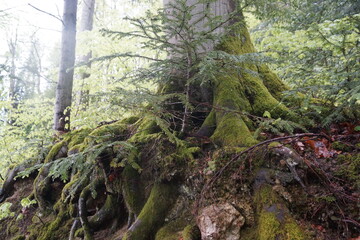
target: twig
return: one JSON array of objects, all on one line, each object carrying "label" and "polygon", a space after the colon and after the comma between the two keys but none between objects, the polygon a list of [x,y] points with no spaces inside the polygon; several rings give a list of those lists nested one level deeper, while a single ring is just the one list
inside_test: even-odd
[{"label": "twig", "polygon": [[53,17],[62,22],[63,26],[64,24],[63,20],[59,17],[55,15],[40,9],[36,7],[29,3],[28,4],[28,5],[36,10],[46,14]]},{"label": "twig", "polygon": [[201,195],[217,180],[224,171],[224,170],[228,168],[230,164],[231,164],[235,161],[242,155],[249,152],[258,147],[264,145],[268,144],[272,142],[280,141],[293,138],[310,137],[317,137],[315,136],[323,137],[329,140],[330,141],[329,137],[322,133],[318,134],[310,133],[304,133],[300,134],[297,134],[289,136],[280,137],[267,140],[259,143],[251,147],[250,147],[234,156],[231,160],[226,163],[220,170],[216,172],[214,176],[210,179],[209,183],[205,184],[201,192]]}]

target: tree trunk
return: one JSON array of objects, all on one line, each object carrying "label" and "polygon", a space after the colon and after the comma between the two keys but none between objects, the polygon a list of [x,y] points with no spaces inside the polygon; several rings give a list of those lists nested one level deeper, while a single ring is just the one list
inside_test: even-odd
[{"label": "tree trunk", "polygon": [[61,56],[59,72],[59,77],[56,92],[56,98],[54,114],[54,130],[59,131],[68,131],[70,128],[70,109],[72,101],[72,93],[73,81],[75,56],[76,36],[76,26],[77,4],[77,0],[65,0],[64,3],[63,21],[63,25],[61,47]]},{"label": "tree trunk", "polygon": [[[14,37],[9,40],[8,41],[8,45],[10,53],[11,60],[10,72],[9,79],[10,83],[9,88],[9,99],[11,103],[13,109],[17,109],[19,96],[18,95],[18,87],[16,87],[20,84],[18,83],[19,79],[16,76],[16,62],[15,64],[16,59],[18,40],[18,39],[17,28]],[[11,123],[14,120],[10,120]]]},{"label": "tree trunk", "polygon": [[[83,4],[82,13],[80,23],[80,33],[83,32],[88,31],[92,31],[93,27],[93,18],[94,14],[95,0],[85,0]],[[87,70],[81,74],[80,80],[81,82],[80,89],[78,93],[78,98],[77,105],[82,107],[82,110],[86,110],[87,107],[89,103],[89,100],[88,96],[89,94],[88,85],[86,82],[87,78],[89,78],[90,74]],[[88,53],[84,55],[79,58],[79,62],[87,62],[91,59],[92,53],[90,50]],[[90,68],[92,64],[88,64],[87,67]]]},{"label": "tree trunk", "polygon": [[[197,133],[198,136],[203,136],[210,137],[217,144],[221,146],[250,146],[256,143],[249,129],[250,122],[245,113],[260,116],[266,111],[270,112],[272,117],[292,118],[292,114],[279,100],[282,91],[288,89],[275,74],[264,64],[239,63],[238,67],[243,69],[241,72],[225,66],[222,72],[218,74],[213,82],[213,89],[212,110]],[[191,11],[191,17],[189,25],[192,29],[187,32],[202,32],[210,31],[209,22],[211,18],[204,16],[221,17],[222,23],[211,31],[218,34],[226,34],[220,39],[206,42],[196,49],[187,51],[182,57],[190,62],[189,69],[194,61],[194,55],[201,56],[212,50],[221,50],[227,53],[239,56],[245,54],[250,54],[256,52],[250,37],[241,8],[232,0],[220,0],[207,3],[199,3],[195,0],[188,0],[185,5],[193,7]],[[191,36],[184,30],[182,30],[170,39],[171,44],[183,44],[187,41],[192,41]],[[164,0],[164,4],[168,6],[169,11],[180,11],[176,9],[176,1],[170,0]],[[186,82],[179,80],[174,82],[181,83],[188,100],[192,99],[189,86],[185,88]],[[176,53],[170,53],[170,58],[179,58]],[[187,109],[186,106],[182,125],[186,124],[185,117]],[[171,89],[179,89],[179,86],[168,88]],[[191,76],[184,76],[188,80]],[[174,78],[179,78],[179,76],[174,76]],[[193,54],[191,51],[197,51]]]}]

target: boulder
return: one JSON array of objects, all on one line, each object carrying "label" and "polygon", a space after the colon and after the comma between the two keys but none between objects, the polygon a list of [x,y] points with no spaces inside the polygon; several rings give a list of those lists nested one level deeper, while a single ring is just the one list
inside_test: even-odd
[{"label": "boulder", "polygon": [[241,214],[234,206],[229,203],[220,203],[216,204],[210,205],[200,210],[197,219],[197,223],[201,233],[202,240],[236,240],[240,239],[240,231],[241,227],[245,224],[245,218]]}]

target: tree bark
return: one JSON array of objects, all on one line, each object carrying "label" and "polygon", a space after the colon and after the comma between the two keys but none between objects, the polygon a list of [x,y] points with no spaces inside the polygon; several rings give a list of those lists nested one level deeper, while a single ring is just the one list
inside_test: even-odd
[{"label": "tree bark", "polygon": [[61,56],[59,72],[59,78],[56,91],[56,98],[54,116],[54,130],[59,131],[66,131],[70,129],[70,109],[72,101],[72,95],[73,81],[75,57],[76,35],[76,26],[77,4],[77,0],[64,0],[63,24],[61,46]]},{"label": "tree bark", "polygon": [[[196,135],[210,137],[217,144],[221,146],[251,146],[257,142],[253,137],[251,133],[251,121],[246,117],[245,113],[249,113],[253,115],[262,116],[266,110],[270,112],[272,117],[291,118],[292,114],[279,100],[281,96],[281,92],[288,89],[275,74],[264,64],[258,64],[245,62],[237,64],[241,71],[236,70],[232,67],[223,66],[221,70],[215,77],[216,79],[212,81],[212,89],[213,95],[211,112]],[[180,30],[169,40],[173,44],[183,44],[192,40],[191,32],[212,32],[223,36],[212,41],[208,41],[195,49],[190,50],[185,52],[182,57],[191,63],[195,63],[193,56],[201,56],[213,50],[221,50],[227,53],[237,56],[255,53],[256,51],[251,40],[241,8],[232,0],[220,0],[207,3],[199,3],[195,0],[187,0],[186,5],[191,7],[191,17],[189,25]],[[179,80],[174,82],[180,83],[180,89],[184,89],[186,96],[190,95],[186,100],[192,100],[192,93],[189,94],[189,89],[187,82],[190,76],[184,76],[185,81]],[[164,0],[164,4],[168,6],[169,12],[176,11],[176,1],[172,0]],[[212,22],[216,16],[222,19],[218,26],[211,28],[210,20]],[[185,106],[185,112],[182,124],[182,129],[185,129],[187,110]],[[174,54],[170,53],[170,58],[179,58],[178,54]],[[169,89],[179,89],[179,87],[169,87]],[[180,77],[174,75],[175,79]],[[189,31],[186,27],[191,28]]]}]

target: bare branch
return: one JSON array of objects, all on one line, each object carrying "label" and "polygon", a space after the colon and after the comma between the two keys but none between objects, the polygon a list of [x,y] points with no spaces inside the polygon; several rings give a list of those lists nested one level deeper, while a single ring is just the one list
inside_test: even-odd
[{"label": "bare branch", "polygon": [[63,25],[64,25],[64,24],[63,20],[59,17],[55,15],[40,9],[36,7],[29,3],[28,4],[28,5],[36,10],[46,14],[57,19],[57,20],[61,21]]}]

